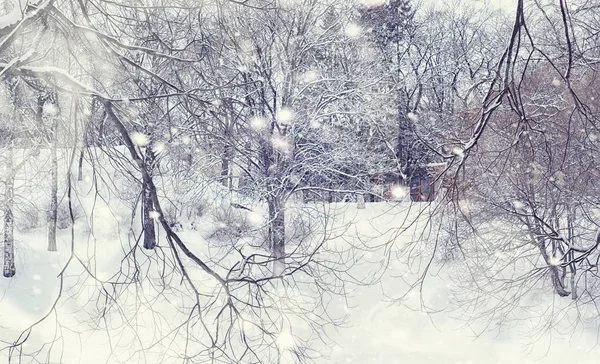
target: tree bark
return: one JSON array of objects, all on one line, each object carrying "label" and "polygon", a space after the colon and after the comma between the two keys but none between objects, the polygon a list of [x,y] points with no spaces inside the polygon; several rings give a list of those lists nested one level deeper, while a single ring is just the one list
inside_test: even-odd
[{"label": "tree bark", "polygon": [[357,209],[365,209],[365,198],[364,193],[358,193],[357,196]]},{"label": "tree bark", "polygon": [[14,190],[14,183],[13,154],[12,144],[7,149],[7,175],[5,185],[4,221],[4,258],[3,275],[8,278],[13,277],[16,273],[14,254],[14,225],[13,212]]},{"label": "tree bark", "polygon": [[274,195],[267,198],[269,214],[269,243],[273,260],[273,272],[276,276],[282,274],[285,268],[285,221],[284,204],[280,196]]},{"label": "tree bark", "polygon": [[[567,255],[567,261],[573,262],[569,264],[570,272],[570,276],[571,296],[573,300],[577,300],[578,296],[576,282],[575,278],[577,270],[576,265],[574,261],[574,251],[571,249]],[[576,218],[576,213],[574,208],[568,208],[567,212],[568,238],[572,245],[576,245],[575,236],[574,226],[574,222]]]},{"label": "tree bark", "polygon": [[550,278],[553,285],[555,291],[559,296],[564,297],[569,295],[570,293],[565,289],[564,284],[559,267],[553,264],[547,251],[546,250],[546,243],[542,240],[537,244],[541,254],[549,268],[550,274]]},{"label": "tree bark", "polygon": [[[144,181],[142,187],[142,212],[144,236],[143,247],[146,249],[154,249],[156,245],[156,241],[155,222],[152,214],[154,211],[151,186]],[[146,149],[144,161],[147,172],[151,175],[153,170],[155,158],[150,144]]]},{"label": "tree bark", "polygon": [[57,251],[56,235],[58,202],[57,198],[58,190],[58,173],[56,132],[57,126],[57,118],[52,117],[51,140],[50,150],[51,152],[51,196],[50,209],[48,213],[48,244],[47,251]]},{"label": "tree bark", "polygon": [[83,168],[84,154],[84,150],[85,150],[87,146],[84,146],[82,150],[80,152],[78,163],[78,175],[77,179],[78,181],[82,181],[83,179]]},{"label": "tree bark", "polygon": [[232,156],[232,149],[230,145],[225,145],[224,148],[223,155],[221,159],[221,179],[224,187],[228,189],[232,189],[232,185],[230,161]]}]

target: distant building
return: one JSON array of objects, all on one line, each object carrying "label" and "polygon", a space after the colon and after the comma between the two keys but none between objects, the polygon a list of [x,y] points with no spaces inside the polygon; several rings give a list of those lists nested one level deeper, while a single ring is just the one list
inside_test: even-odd
[{"label": "distant building", "polygon": [[427,202],[434,201],[443,187],[443,173],[447,167],[447,163],[431,163],[424,166],[417,167],[411,177],[409,182],[411,201],[418,202]]}]

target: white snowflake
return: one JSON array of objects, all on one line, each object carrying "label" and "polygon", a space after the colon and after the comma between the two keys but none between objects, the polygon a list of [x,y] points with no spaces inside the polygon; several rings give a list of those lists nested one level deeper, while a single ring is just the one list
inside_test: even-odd
[{"label": "white snowflake", "polygon": [[386,0],[359,0],[359,3],[364,6],[367,7],[375,7],[383,5],[386,3]]},{"label": "white snowflake", "polygon": [[58,107],[54,104],[50,103],[45,103],[43,106],[43,110],[42,110],[45,115],[52,116],[57,115],[59,111]]},{"label": "white snowflake", "polygon": [[277,113],[277,121],[283,124],[285,124],[290,123],[293,119],[294,115],[293,111],[290,108],[286,107],[282,107]]},{"label": "white snowflake", "polygon": [[462,148],[456,147],[452,150],[452,152],[453,154],[459,157],[463,158],[464,156],[464,150]]},{"label": "white snowflake", "polygon": [[319,75],[317,71],[313,70],[308,70],[310,71],[305,72],[303,76],[303,80],[305,83],[309,83],[315,81],[319,78]]},{"label": "white snowflake", "polygon": [[408,119],[412,121],[414,123],[418,123],[419,119],[419,117],[415,114],[411,112],[410,111],[407,115]]},{"label": "white snowflake", "polygon": [[159,212],[155,211],[149,211],[148,216],[152,219],[156,219],[154,220],[158,219],[161,215]]},{"label": "white snowflake", "polygon": [[354,23],[350,23],[348,24],[347,24],[344,30],[346,35],[351,38],[355,38],[359,37],[362,32],[362,28],[358,25]]},{"label": "white snowflake", "polygon": [[517,210],[521,210],[525,209],[526,205],[522,202],[518,200],[514,200],[512,203],[512,204],[516,211]]},{"label": "white snowflake", "polygon": [[130,136],[132,141],[136,146],[143,147],[148,145],[149,143],[149,137],[144,134],[137,132],[132,132]]},{"label": "white snowflake", "polygon": [[551,256],[548,261],[549,265],[554,266],[559,266],[562,262],[562,257],[555,256]]},{"label": "white snowflake", "polygon": [[293,348],[295,345],[295,340],[292,334],[288,332],[282,332],[278,335],[277,339],[277,343],[279,348],[284,350]]},{"label": "white snowflake", "polygon": [[152,147],[154,154],[158,155],[162,154],[165,150],[166,148],[166,144],[163,142],[156,142]]},{"label": "white snowflake", "polygon": [[250,211],[247,216],[249,223],[255,226],[260,226],[264,223],[264,219],[262,215],[259,213],[254,211]]},{"label": "white snowflake", "polygon": [[291,150],[291,146],[290,142],[287,138],[280,136],[277,135],[272,137],[271,141],[274,148],[282,152],[288,152]]},{"label": "white snowflake", "polygon": [[391,192],[392,196],[396,199],[402,200],[408,193],[407,189],[405,186],[399,185],[397,185],[392,187]]},{"label": "white snowflake", "polygon": [[250,120],[250,124],[253,129],[258,130],[265,128],[267,124],[267,122],[265,118],[259,116],[255,116]]},{"label": "white snowflake", "polygon": [[558,87],[561,85],[561,81],[555,77],[554,79],[553,77],[552,84],[553,86]]}]

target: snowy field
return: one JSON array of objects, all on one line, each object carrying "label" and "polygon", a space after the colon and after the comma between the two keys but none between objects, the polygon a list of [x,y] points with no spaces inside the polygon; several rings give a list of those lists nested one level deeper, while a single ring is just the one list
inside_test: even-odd
[{"label": "snowy field", "polygon": [[[407,288],[422,271],[421,267],[429,261],[429,247],[423,234],[424,226],[436,204],[413,204],[405,201],[398,203],[369,203],[363,211],[351,203],[313,205],[296,202],[288,207],[288,217],[301,216],[305,210],[321,210],[331,223],[330,230],[335,232],[322,249],[336,260],[340,251],[358,250],[348,274],[354,277],[379,277],[373,285],[348,284],[345,296],[332,296],[326,311],[333,317],[346,317],[339,327],[325,329],[331,340],[329,345],[315,343],[314,350],[327,355],[313,359],[318,363],[564,363],[595,363],[600,352],[593,330],[572,330],[565,333],[544,331],[540,337],[531,328],[541,323],[527,321],[511,324],[499,323],[481,332],[482,322],[469,322],[460,309],[451,303],[454,285],[452,272],[459,268],[457,263],[435,260],[422,289],[418,286],[407,294]],[[131,220],[131,209],[114,195],[109,199],[102,193],[92,192],[92,179],[86,178],[76,186],[80,217],[73,227],[74,240],[69,227],[59,230],[59,252],[46,252],[45,226],[21,227],[16,236],[17,276],[0,280],[0,339],[5,343],[12,342],[33,323],[45,318],[32,332],[23,347],[25,351],[36,351],[41,343],[54,343],[53,355],[36,357],[54,363],[183,362],[173,356],[173,352],[182,352],[184,343],[175,341],[148,346],[141,352],[136,342],[149,343],[164,334],[169,322],[179,316],[177,309],[186,299],[175,294],[159,296],[153,290],[157,285],[141,285],[134,291],[124,290],[121,294],[136,294],[124,299],[123,315],[103,315],[107,303],[98,298],[103,282],[117,281],[127,267],[124,257],[130,254],[139,230],[139,224]],[[217,221],[211,221],[208,213],[205,220],[198,218],[193,225],[184,225],[180,234],[196,254],[208,260],[221,256],[230,257],[211,241]],[[278,340],[282,350],[281,362],[299,362],[285,352],[293,350],[302,329]],[[202,282],[207,292],[214,292],[214,281],[201,272],[190,271],[190,275]],[[410,264],[399,254],[406,246],[420,250]],[[151,257],[139,263],[149,277],[158,277],[149,264]],[[553,296],[548,293],[535,307],[554,307]],[[18,188],[23,196],[32,196],[32,184],[23,183]],[[249,221],[258,226],[262,220],[259,207],[249,217]],[[166,281],[167,291],[176,292],[181,281]],[[108,336],[103,332],[107,326],[120,328],[124,325],[133,331],[117,329]],[[1,362],[7,362],[9,349],[0,352]],[[63,290],[58,298],[61,279],[57,278],[62,273]],[[299,290],[298,295],[309,297],[313,294]],[[93,271],[93,276],[85,274],[83,266]],[[124,317],[135,320],[131,322],[116,322]],[[22,362],[36,362],[24,356]],[[141,252],[149,257],[157,252]],[[45,182],[35,181],[37,188]],[[162,317],[153,317],[159,311]]]}]

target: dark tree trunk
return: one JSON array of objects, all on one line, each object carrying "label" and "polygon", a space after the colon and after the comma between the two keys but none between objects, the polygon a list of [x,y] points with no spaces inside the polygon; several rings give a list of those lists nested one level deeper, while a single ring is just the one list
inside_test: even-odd
[{"label": "dark tree trunk", "polygon": [[[152,197],[152,192],[151,187],[144,180],[142,191],[142,214],[143,222],[144,240],[143,245],[145,249],[154,249],[156,245],[156,236],[154,216],[151,215],[154,213],[154,207]],[[154,167],[155,157],[150,144],[146,149],[144,162],[146,169],[151,176]]]},{"label": "dark tree trunk", "polygon": [[273,273],[276,275],[280,275],[285,268],[285,223],[284,204],[280,196],[276,195],[267,198],[269,214],[269,243],[272,254],[273,262]]},{"label": "dark tree trunk", "polygon": [[406,177],[405,182],[409,182],[412,175],[415,169],[415,156],[414,146],[415,138],[414,134],[415,130],[412,120],[407,116],[408,110],[402,105],[403,101],[399,95],[398,120],[398,136],[397,141],[396,156],[402,172]]},{"label": "dark tree trunk", "polygon": [[364,209],[366,208],[365,203],[365,197],[364,193],[361,192],[356,194],[357,200],[357,209]]},{"label": "dark tree trunk", "polygon": [[84,156],[84,152],[87,146],[84,146],[80,153],[78,163],[78,175],[77,179],[78,181],[82,181],[83,179],[83,166]]},{"label": "dark tree trunk", "polygon": [[224,145],[224,152],[221,161],[221,179],[223,184],[225,188],[232,189],[231,170],[230,164],[231,164],[232,149],[230,145]]},{"label": "dark tree trunk", "polygon": [[538,242],[537,244],[541,254],[549,268],[550,276],[551,281],[554,289],[557,294],[562,297],[568,296],[570,293],[565,289],[564,284],[563,278],[561,274],[561,268],[553,263],[546,249],[546,244],[543,240]]},{"label": "dark tree trunk", "polygon": [[89,148],[90,129],[93,124],[93,120],[96,109],[96,101],[95,98],[92,102],[91,109],[88,122],[84,124],[82,129],[83,133],[82,143],[83,145],[79,155],[78,162],[78,173],[77,180],[82,182],[83,178],[83,166],[85,151]]}]

